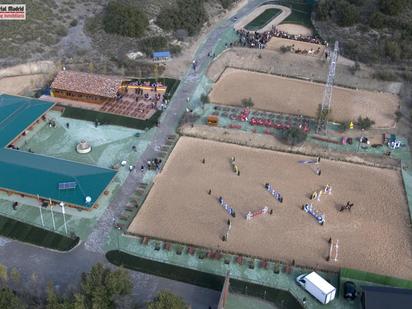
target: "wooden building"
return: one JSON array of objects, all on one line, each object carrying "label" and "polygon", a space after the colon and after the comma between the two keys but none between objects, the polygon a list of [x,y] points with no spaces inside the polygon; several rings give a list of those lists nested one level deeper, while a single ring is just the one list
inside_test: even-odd
[{"label": "wooden building", "polygon": [[63,70],[58,73],[51,85],[51,96],[66,99],[98,104],[103,104],[111,101],[115,101],[118,92],[123,84],[127,83],[124,80],[109,76],[85,73],[81,72]]}]

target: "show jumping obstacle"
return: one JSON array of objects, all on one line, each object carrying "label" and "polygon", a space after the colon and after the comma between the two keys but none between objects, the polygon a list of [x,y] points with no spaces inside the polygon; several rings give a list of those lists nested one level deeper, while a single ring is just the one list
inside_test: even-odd
[{"label": "show jumping obstacle", "polygon": [[227,203],[224,202],[223,197],[220,196],[218,200],[221,206],[225,209],[227,213],[233,217],[235,217],[235,212],[233,208],[229,207]]},{"label": "show jumping obstacle", "polygon": [[325,215],[319,211],[316,210],[312,204],[304,204],[302,208],[304,211],[314,217],[320,225],[323,225],[325,222]]},{"label": "show jumping obstacle", "polygon": [[248,212],[246,216],[246,220],[251,220],[258,216],[268,214],[272,214],[272,210],[268,210],[270,209],[267,207],[265,207],[261,209],[253,212],[251,211]]},{"label": "show jumping obstacle", "polygon": [[265,185],[265,189],[273,195],[278,202],[283,203],[283,198],[279,192],[275,191],[270,183],[266,183]]}]

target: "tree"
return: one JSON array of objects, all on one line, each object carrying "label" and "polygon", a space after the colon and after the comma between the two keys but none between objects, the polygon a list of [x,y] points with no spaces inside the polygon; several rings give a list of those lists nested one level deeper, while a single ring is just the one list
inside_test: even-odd
[{"label": "tree", "polygon": [[370,128],[371,126],[375,124],[375,122],[367,117],[363,118],[360,115],[358,118],[357,125],[358,125],[360,129],[366,130]]},{"label": "tree", "polygon": [[200,96],[200,100],[202,104],[209,104],[210,102],[209,96],[207,94],[203,94]]},{"label": "tree", "polygon": [[0,308],[8,308],[19,309],[23,309],[27,308],[27,307],[19,297],[8,288],[2,288],[0,291]]},{"label": "tree", "polygon": [[138,8],[134,6],[124,4],[120,2],[115,1],[111,1],[107,6],[104,12],[103,20],[103,24],[105,32],[110,33],[118,34],[122,36],[135,37],[141,37],[144,33],[148,25],[148,19],[146,15]]},{"label": "tree", "polygon": [[345,0],[341,0],[336,3],[336,11],[338,20],[337,21],[338,25],[344,27],[352,26],[358,22],[360,17],[358,8],[355,5],[351,4]]},{"label": "tree", "polygon": [[369,21],[369,25],[373,28],[378,29],[382,28],[385,24],[385,15],[378,11],[376,11],[370,16]]},{"label": "tree", "polygon": [[114,297],[130,294],[132,287],[132,283],[127,272],[123,269],[119,269],[113,272],[108,268],[103,267],[99,262],[98,264],[94,265],[89,273],[83,273],[82,276],[80,293],[74,298],[76,298],[75,302],[80,309],[82,305],[86,308],[114,308]]},{"label": "tree", "polygon": [[398,15],[404,8],[407,4],[407,0],[379,0],[379,7],[381,11],[385,14],[390,15]]},{"label": "tree", "polygon": [[396,61],[400,59],[401,55],[401,49],[398,43],[395,41],[386,40],[385,42],[384,49],[385,55],[391,59],[392,61]]},{"label": "tree", "polygon": [[245,98],[241,100],[241,102],[242,106],[247,107],[249,108],[254,106],[254,104],[252,98],[248,97],[250,98]]},{"label": "tree", "polygon": [[319,0],[317,5],[316,12],[316,16],[318,20],[324,21],[328,19],[330,15],[331,7],[331,1],[325,0]]},{"label": "tree", "polygon": [[172,6],[168,6],[163,8],[157,17],[156,22],[160,27],[166,30],[171,30],[175,31],[179,29],[183,29],[187,30],[188,34],[192,36],[198,33],[204,24],[208,19],[207,13],[204,7],[204,0],[177,0],[176,4]]},{"label": "tree", "polygon": [[188,307],[181,297],[175,295],[167,291],[161,291],[154,299],[153,301],[148,303],[147,309],[184,309],[188,308]]},{"label": "tree", "polygon": [[307,133],[306,133],[301,129],[297,127],[291,127],[291,128],[284,131],[283,137],[285,141],[288,145],[294,146],[302,143],[306,140],[307,136]]}]

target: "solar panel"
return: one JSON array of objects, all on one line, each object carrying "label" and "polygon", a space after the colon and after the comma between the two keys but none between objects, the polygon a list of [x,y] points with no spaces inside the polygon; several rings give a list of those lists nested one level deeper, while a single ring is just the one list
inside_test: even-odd
[{"label": "solar panel", "polygon": [[77,184],[75,183],[77,182],[65,182],[63,183],[59,183],[58,185],[58,189],[60,190],[75,189]]}]

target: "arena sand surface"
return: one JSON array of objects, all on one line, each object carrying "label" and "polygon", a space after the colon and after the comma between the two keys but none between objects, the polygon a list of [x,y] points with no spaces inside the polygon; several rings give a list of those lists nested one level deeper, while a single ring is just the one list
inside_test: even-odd
[{"label": "arena sand surface", "polygon": [[[317,176],[309,165],[303,165],[296,162],[307,157],[186,137],[181,137],[163,170],[158,176],[144,204],[129,228],[129,232],[147,236],[271,259],[287,261],[295,260],[297,264],[332,269],[339,267],[348,267],[412,279],[411,238],[410,221],[402,182],[399,172],[387,169],[380,169],[321,159],[322,176]],[[326,184],[331,184],[334,194],[323,197],[320,202],[315,201],[314,205],[326,214],[326,222],[324,226],[319,225],[315,219],[301,209],[302,204],[309,202],[310,193],[321,188]],[[339,262],[329,263],[325,261],[329,248],[328,241],[330,237],[339,240]],[[249,210],[257,210],[266,206],[273,209],[273,215],[264,215],[247,222],[245,216]],[[263,187],[267,181],[285,197],[283,204],[278,203]],[[218,202],[218,196],[223,196],[225,201],[236,210],[236,218],[230,217]],[[338,212],[338,208],[349,200],[355,204],[350,212]],[[232,220],[232,228],[227,243],[221,240],[227,228],[227,219]],[[240,177],[233,172],[230,161],[233,155],[240,170]],[[208,195],[209,188],[213,194]],[[203,157],[206,162],[202,164]]]},{"label": "arena sand surface", "polygon": [[278,30],[286,32],[293,35],[298,35],[309,36],[313,34],[312,28],[311,30],[310,28],[300,25],[296,24],[284,23],[285,24],[280,24],[275,27],[278,29]]},{"label": "arena sand surface", "polygon": [[[240,105],[243,98],[251,97],[254,103],[254,108],[270,111],[293,114],[301,114],[312,117],[317,117],[318,106],[322,101],[324,89],[323,84],[267,74],[228,68],[223,73],[214,86],[209,96],[211,101],[218,104],[233,105]],[[359,116],[368,117],[375,121],[375,128],[387,128],[395,126],[395,114],[399,105],[399,98],[392,94],[336,87],[333,88],[333,93],[330,119],[338,121],[356,120]]]}]

